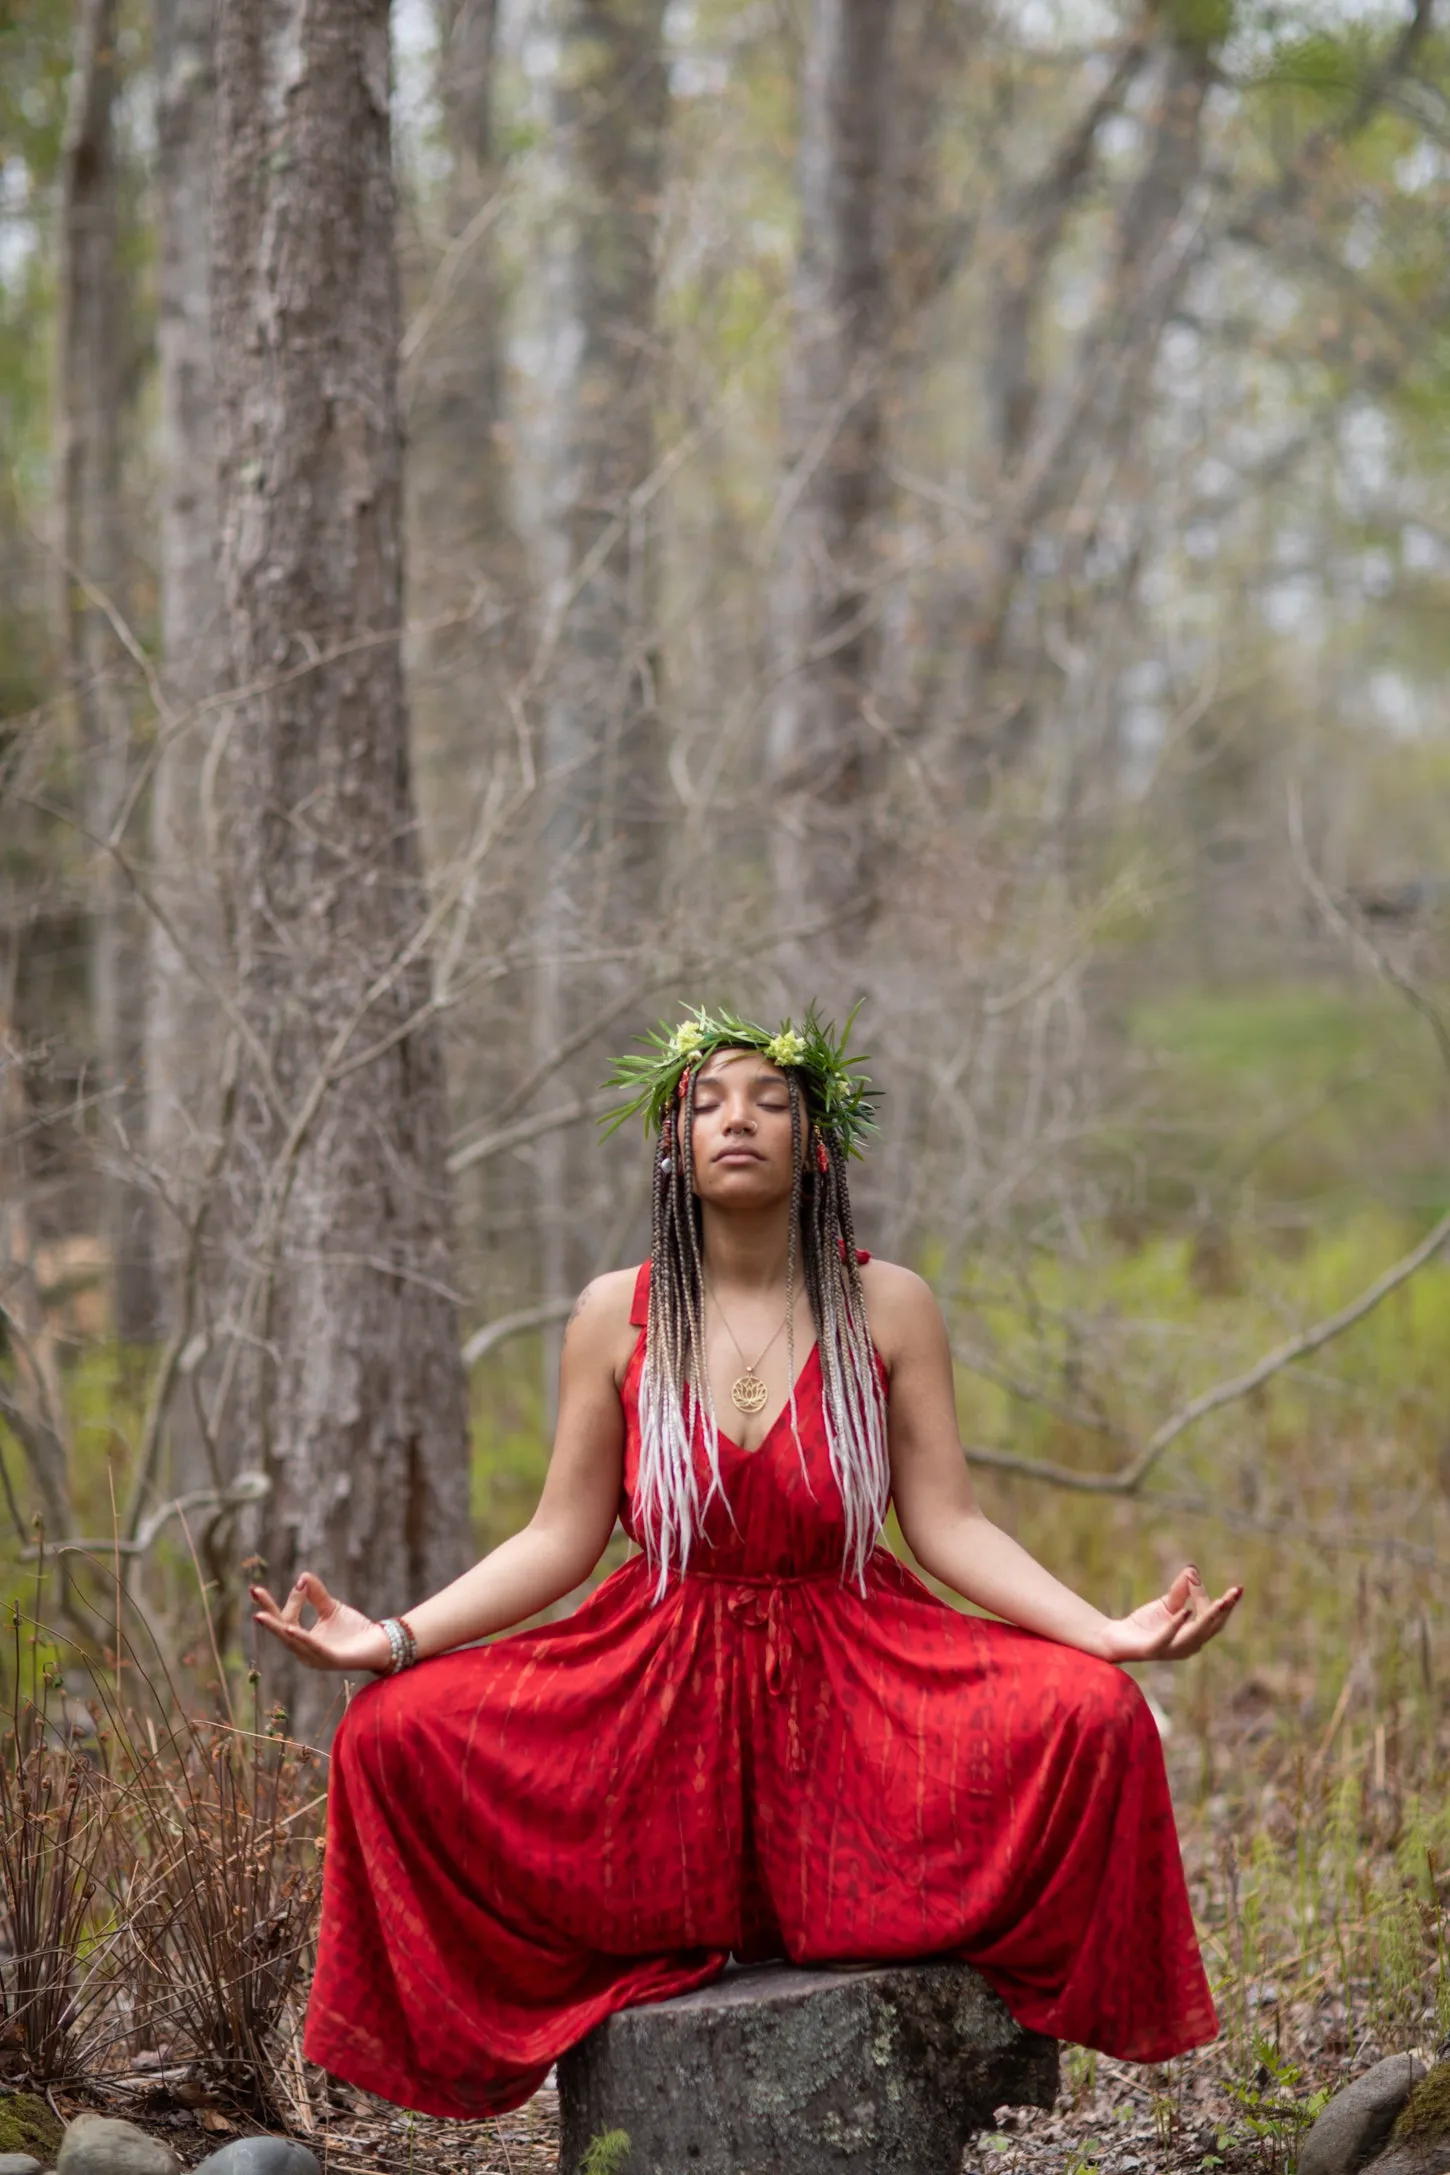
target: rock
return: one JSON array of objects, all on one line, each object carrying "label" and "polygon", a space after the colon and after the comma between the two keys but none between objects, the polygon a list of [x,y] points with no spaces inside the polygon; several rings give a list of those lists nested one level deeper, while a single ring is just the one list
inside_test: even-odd
[{"label": "rock", "polygon": [[243,2137],[231,2141],[199,2163],[193,2175],[202,2175],[202,2170],[210,2171],[210,2175],[322,2175],[315,2155],[299,2142],[290,2138],[266,2135]]},{"label": "rock", "polygon": [[1450,2175],[1450,2061],[1440,2061],[1414,2085],[1396,2119],[1388,2149],[1372,2163],[1372,2175]]},{"label": "rock", "polygon": [[87,2114],[78,2117],[66,2128],[56,2163],[56,2175],[178,2175],[179,2162],[166,2146],[129,2121]]},{"label": "rock", "polygon": [[923,1963],[849,1970],[803,1970],[781,1964],[732,1970],[707,1989],[615,2014],[560,2060],[561,2175],[580,2175],[591,2142],[618,2132],[617,2157],[625,2175],[832,2175],[892,2168],[915,2175],[958,2175],[964,2143],[1002,2104],[1052,2106],[1057,2086],[1057,2044],[1021,2030],[978,1974],[960,1963]]},{"label": "rock", "polygon": [[1435,2143],[1417,2143],[1393,2144],[1370,2164],[1364,2175],[1450,2175],[1450,2137]]},{"label": "rock", "polygon": [[1384,2058],[1336,2094],[1324,2108],[1305,2137],[1298,2163],[1298,2175],[1359,2175],[1387,2142],[1392,2128],[1424,2068],[1413,2056],[1403,2054]]},{"label": "rock", "polygon": [[0,2154],[0,2175],[43,2175],[42,2163],[31,2154],[5,2152]]}]

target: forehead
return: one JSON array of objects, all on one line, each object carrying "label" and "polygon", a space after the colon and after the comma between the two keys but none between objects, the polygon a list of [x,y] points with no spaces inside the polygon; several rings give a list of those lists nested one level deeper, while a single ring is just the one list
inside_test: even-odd
[{"label": "forehead", "polygon": [[723,1079],[727,1072],[733,1072],[736,1079],[750,1086],[784,1081],[785,1075],[761,1053],[755,1050],[727,1047],[716,1051],[702,1066],[699,1077],[700,1084]]}]

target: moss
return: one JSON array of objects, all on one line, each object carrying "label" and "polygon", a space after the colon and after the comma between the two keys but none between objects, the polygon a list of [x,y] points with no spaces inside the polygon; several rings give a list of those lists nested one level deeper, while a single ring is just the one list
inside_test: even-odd
[{"label": "moss", "polygon": [[54,2163],[63,2134],[63,2126],[40,2097],[27,2093],[0,2094],[0,2153],[28,2153],[46,2163]]},{"label": "moss", "polygon": [[1415,2085],[1391,2133],[1395,2142],[1416,2142],[1436,2139],[1450,2134],[1450,2061],[1441,2061]]}]

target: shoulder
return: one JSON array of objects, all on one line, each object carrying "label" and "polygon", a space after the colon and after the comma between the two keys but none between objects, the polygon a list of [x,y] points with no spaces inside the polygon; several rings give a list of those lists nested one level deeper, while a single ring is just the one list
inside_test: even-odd
[{"label": "shoulder", "polygon": [[638,1274],[637,1267],[605,1272],[585,1286],[578,1296],[570,1317],[570,1328],[587,1323],[591,1329],[603,1325],[628,1326]]},{"label": "shoulder", "polygon": [[939,1304],[929,1284],[917,1273],[901,1265],[873,1256],[860,1270],[873,1340],[889,1369],[901,1357],[926,1343],[937,1344],[946,1334]]},{"label": "shoulder", "polygon": [[567,1357],[585,1364],[602,1363],[618,1376],[627,1364],[638,1333],[630,1321],[638,1269],[624,1269],[604,1273],[585,1286],[576,1301],[566,1329],[565,1346]]}]

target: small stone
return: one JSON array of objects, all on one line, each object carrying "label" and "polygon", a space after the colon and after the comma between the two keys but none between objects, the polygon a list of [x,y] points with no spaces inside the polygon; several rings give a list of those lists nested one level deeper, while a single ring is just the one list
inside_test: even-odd
[{"label": "small stone", "polygon": [[56,2175],[178,2175],[179,2162],[167,2147],[133,2123],[86,2113],[76,2118],[66,2129],[56,2163]]},{"label": "small stone", "polygon": [[209,2171],[209,2175],[321,2175],[319,2164],[312,2152],[293,2139],[267,2135],[235,2139],[199,2163],[194,2175]]},{"label": "small stone", "polygon": [[42,2163],[30,2154],[19,2152],[0,2153],[0,2175],[42,2175]]},{"label": "small stone", "polygon": [[1334,2096],[1317,2117],[1302,2145],[1297,2175],[1359,2175],[1386,2143],[1397,2118],[1424,2068],[1412,2055],[1399,2054],[1380,2061]]}]

